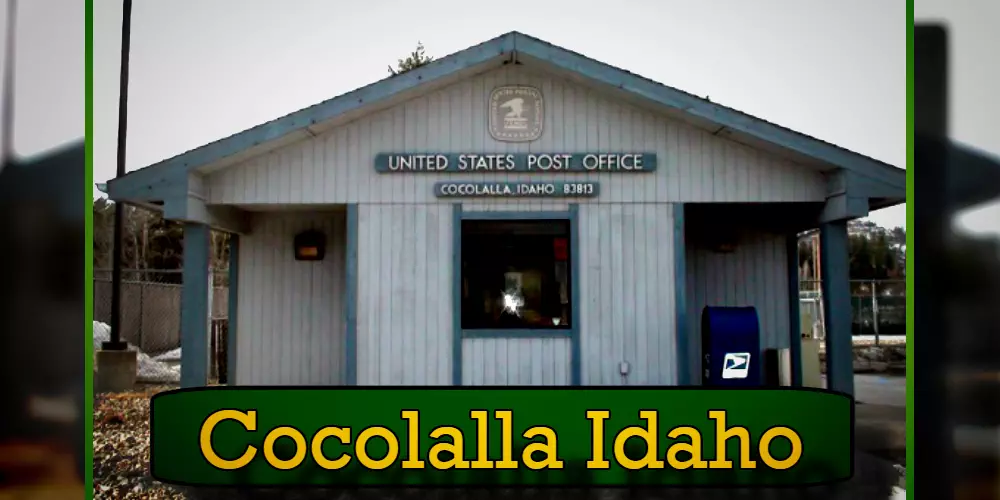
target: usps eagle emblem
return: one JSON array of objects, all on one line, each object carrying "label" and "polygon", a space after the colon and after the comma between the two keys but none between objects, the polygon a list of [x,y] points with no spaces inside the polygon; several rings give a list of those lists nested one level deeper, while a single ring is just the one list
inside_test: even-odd
[{"label": "usps eagle emblem", "polygon": [[539,138],[542,131],[543,105],[542,95],[538,89],[527,86],[502,86],[493,90],[490,95],[489,106],[489,127],[492,137],[498,141],[511,142],[529,142]]}]

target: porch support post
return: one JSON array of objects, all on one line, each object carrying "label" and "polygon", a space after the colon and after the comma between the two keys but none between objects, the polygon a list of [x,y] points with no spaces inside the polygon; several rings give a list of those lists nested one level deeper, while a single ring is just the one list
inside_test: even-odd
[{"label": "porch support post", "polygon": [[226,375],[228,385],[232,386],[237,385],[237,346],[238,294],[240,235],[230,233],[229,238],[229,244],[228,295],[227,305],[228,309],[227,317],[228,327],[226,347],[227,361]]},{"label": "porch support post", "polygon": [[209,262],[209,228],[204,225],[185,222],[183,245],[183,283],[181,299],[181,345],[182,349],[181,388],[206,386],[208,381],[208,340]]},{"label": "porch support post", "polygon": [[791,387],[802,387],[802,352],[801,348],[802,342],[799,279],[798,235],[794,231],[786,236],[786,250],[788,281],[789,318],[789,341],[791,368]]},{"label": "porch support post", "polygon": [[346,219],[346,243],[345,302],[344,311],[345,333],[344,385],[352,386],[357,385],[357,299],[358,277],[358,230],[359,204],[347,204]]},{"label": "porch support post", "polygon": [[683,386],[691,385],[693,380],[692,365],[700,372],[700,351],[693,351],[689,340],[690,332],[687,322],[687,302],[686,295],[687,289],[685,204],[675,203],[673,207],[673,249],[674,257],[675,323],[675,332],[677,371],[676,385]]},{"label": "porch support post", "polygon": [[820,224],[820,236],[822,280],[822,293],[826,326],[826,368],[827,388],[854,396],[852,331],[851,333],[852,310],[850,298],[848,241],[847,220],[832,221]]}]

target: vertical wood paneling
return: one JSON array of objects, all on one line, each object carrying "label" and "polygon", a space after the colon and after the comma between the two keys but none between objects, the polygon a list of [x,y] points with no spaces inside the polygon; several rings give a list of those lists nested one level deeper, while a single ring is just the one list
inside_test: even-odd
[{"label": "vertical wood paneling", "polygon": [[[581,307],[582,373],[583,385],[637,385],[672,384],[676,382],[674,293],[673,232],[673,206],[669,204],[589,204],[580,207],[580,284],[582,299]],[[619,365],[624,360],[632,367],[626,381],[620,376]]]},{"label": "vertical wood paneling", "polygon": [[[238,304],[239,341],[237,345],[237,383],[241,385],[268,385],[292,384],[341,385],[344,350],[343,298],[344,294],[345,222],[343,213],[314,214],[260,213],[253,216],[253,232],[240,238],[240,254]],[[294,260],[292,241],[296,233],[311,228],[323,231],[328,237],[326,258],[318,262],[302,262]]]},{"label": "vertical wood paneling", "polygon": [[450,385],[452,315],[450,278],[451,274],[451,206],[442,204],[412,205],[361,204],[359,208],[358,291],[358,314],[357,337],[359,385]]},{"label": "vertical wood paneling", "polygon": [[538,338],[516,339],[492,338],[463,339],[463,385],[479,386],[484,385],[546,385],[565,386],[570,384],[570,342],[568,338]]},{"label": "vertical wood paneling", "polygon": [[[572,174],[573,179],[600,181],[602,191],[599,199],[580,202],[684,202],[702,201],[737,202],[824,201],[825,181],[819,172],[755,150],[648,110],[607,97],[597,91],[521,66],[508,66],[462,81],[332,129],[320,135],[209,174],[205,183],[211,203],[230,204],[348,203],[436,203],[432,183],[447,178],[480,181],[552,180],[566,178],[565,174],[534,175],[477,173],[457,174],[377,174],[372,164],[378,152],[433,151],[501,153],[610,151],[648,151],[658,153],[659,168],[653,174]],[[487,103],[489,91],[502,84],[527,84],[539,87],[545,100],[544,133],[533,143],[504,143],[493,140],[487,129]]]},{"label": "vertical wood paneling", "polygon": [[[787,273],[785,236],[759,233],[744,236],[733,253],[718,253],[689,244],[687,248],[688,326],[693,341],[689,343],[691,360],[700,356],[701,314],[704,306],[755,307],[759,316],[762,348],[787,348],[789,344],[789,299],[787,291]],[[692,365],[694,380],[700,380],[699,363]]]}]

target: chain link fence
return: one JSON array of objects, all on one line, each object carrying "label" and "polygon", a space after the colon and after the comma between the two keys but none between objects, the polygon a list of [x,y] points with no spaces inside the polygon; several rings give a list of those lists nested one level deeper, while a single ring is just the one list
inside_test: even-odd
[{"label": "chain link fence", "polygon": [[[183,277],[182,270],[122,269],[120,322],[121,339],[138,351],[138,369],[137,380],[142,383],[174,384],[178,382],[182,356],[181,345],[181,296]],[[210,377],[225,384],[226,334],[228,327],[228,270],[221,269],[212,271],[212,292],[210,296],[211,319],[210,336]],[[110,269],[94,269],[94,321],[104,324],[94,326],[95,347],[110,334],[112,282]]]},{"label": "chain link fence", "polygon": [[[852,280],[850,284],[852,297],[852,333],[857,339],[868,340],[878,343],[883,340],[904,341],[906,332],[906,287],[905,280]],[[801,332],[815,338],[825,338],[825,319],[822,304],[821,280],[800,280],[800,306]]]}]

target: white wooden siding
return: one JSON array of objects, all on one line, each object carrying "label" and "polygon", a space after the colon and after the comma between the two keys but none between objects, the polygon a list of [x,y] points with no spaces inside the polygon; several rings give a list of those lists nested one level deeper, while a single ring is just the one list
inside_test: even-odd
[{"label": "white wooden siding", "polygon": [[452,349],[452,206],[444,204],[362,204],[359,208],[358,226],[357,381],[359,385],[451,385]]},{"label": "white wooden siding", "polygon": [[462,353],[463,359],[463,385],[549,385],[564,386],[571,384],[570,343],[569,338],[519,338],[515,339],[493,338],[463,339]]},{"label": "white wooden siding", "polygon": [[[756,308],[759,317],[762,348],[787,348],[789,344],[789,304],[785,236],[759,233],[745,236],[733,253],[718,253],[688,244],[686,257],[687,269],[687,320],[691,338],[689,345],[691,359],[700,359],[701,341],[701,312],[706,305],[735,307],[752,306]],[[691,367],[693,380],[700,380],[700,365]]]},{"label": "white wooden siding", "polygon": [[[344,338],[343,303],[345,279],[345,217],[343,212],[323,214],[280,213],[260,213],[253,216],[253,233],[241,237],[238,298],[237,365],[236,382],[242,385],[338,385],[343,383]],[[310,228],[321,230],[328,236],[325,260],[317,262],[295,261],[292,242],[295,234]]]},{"label": "white wooden siding", "polygon": [[[582,384],[587,385],[670,385],[676,383],[676,342],[673,204],[591,204],[580,207],[580,289],[583,303],[574,305],[581,308]],[[619,369],[621,361],[627,361],[631,368],[628,378],[623,381]]]},{"label": "white wooden siding", "polygon": [[[209,174],[205,180],[211,204],[379,203],[435,203],[432,184],[445,178],[466,180],[501,181],[575,179],[600,181],[600,197],[583,202],[741,202],[824,201],[826,188],[822,174],[668,118],[659,113],[630,105],[557,77],[515,65],[482,74],[337,127],[325,133]],[[380,174],[374,171],[374,156],[381,152],[471,152],[494,153],[541,152],[655,152],[658,157],[658,171],[648,174],[472,174]],[[527,84],[539,87],[545,100],[544,132],[539,140],[531,143],[510,144],[494,141],[487,130],[487,101],[490,90],[502,84]]]}]

